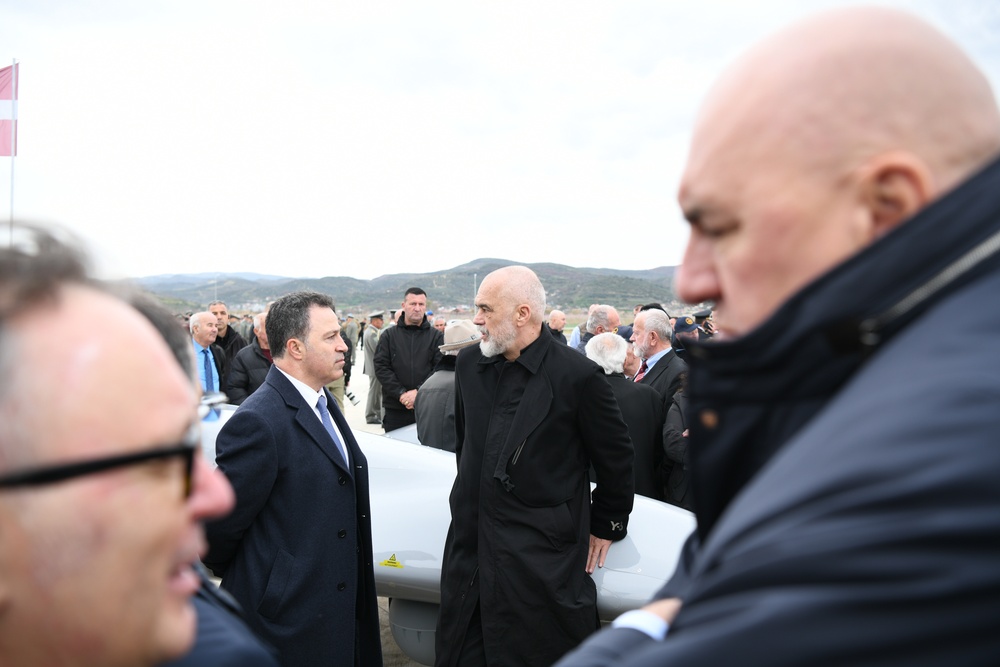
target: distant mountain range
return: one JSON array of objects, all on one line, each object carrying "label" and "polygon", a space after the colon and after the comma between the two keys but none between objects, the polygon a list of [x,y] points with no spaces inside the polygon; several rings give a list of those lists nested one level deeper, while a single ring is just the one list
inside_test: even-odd
[{"label": "distant mountain range", "polygon": [[[200,311],[215,299],[225,301],[231,312],[255,312],[262,309],[266,303],[288,292],[298,290],[313,290],[333,295],[340,313],[351,311],[362,316],[371,310],[397,308],[407,287],[418,286],[428,292],[429,308],[446,312],[471,308],[477,285],[490,271],[517,263],[505,259],[483,258],[446,270],[429,273],[412,273],[385,275],[371,280],[360,280],[348,277],[294,278],[251,273],[162,275],[136,279],[137,284],[158,297],[176,312]],[[596,268],[579,268],[549,263],[527,264],[537,273],[545,288],[549,307],[566,310],[585,309],[592,303],[607,303],[620,309],[626,321],[631,321],[631,306],[641,303],[656,302],[676,306],[672,283],[675,267],[659,267],[643,271]]]}]

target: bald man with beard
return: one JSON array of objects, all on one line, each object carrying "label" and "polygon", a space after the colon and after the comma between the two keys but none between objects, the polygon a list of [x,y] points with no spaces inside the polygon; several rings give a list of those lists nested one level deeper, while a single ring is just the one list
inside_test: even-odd
[{"label": "bald man with beard", "polygon": [[[1000,661],[996,614],[1000,590],[1000,446],[1000,357],[995,348],[1000,312],[1000,112],[985,78],[956,46],[920,20],[892,9],[856,8],[828,12],[795,24],[754,48],[721,77],[703,103],[678,197],[692,232],[674,287],[686,302],[715,301],[716,342],[691,346],[689,430],[697,529],[687,543],[674,576],[646,608],[629,613],[560,662],[564,665],[986,665]],[[961,323],[941,345],[941,322]]]},{"label": "bald man with beard", "polygon": [[[633,500],[633,446],[605,372],[586,357],[554,340],[544,329],[545,292],[536,274],[524,266],[508,266],[490,273],[479,286],[474,323],[483,335],[477,347],[464,348],[458,355],[455,371],[456,478],[450,497],[452,522],[444,546],[435,663],[438,667],[470,667],[474,665],[516,665],[520,667],[547,667],[598,628],[596,584],[590,575],[603,565],[612,542],[625,538]],[[592,492],[588,471],[593,465],[596,486]]]}]

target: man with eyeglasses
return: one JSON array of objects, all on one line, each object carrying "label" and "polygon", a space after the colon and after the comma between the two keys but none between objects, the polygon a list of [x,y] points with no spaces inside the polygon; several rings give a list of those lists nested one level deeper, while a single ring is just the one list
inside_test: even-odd
[{"label": "man with eyeglasses", "polygon": [[[231,488],[199,456],[197,400],[191,381],[183,374],[161,337],[141,315],[88,280],[79,254],[42,231],[18,229],[19,241],[0,250],[0,378],[0,507],[0,665],[151,665],[187,652],[195,636],[195,616],[190,600],[200,583],[193,566],[206,547],[200,522],[227,513],[234,503]],[[134,345],[122,346],[103,333],[109,329],[134,331]],[[61,332],[68,330],[79,332],[69,341]]]}]

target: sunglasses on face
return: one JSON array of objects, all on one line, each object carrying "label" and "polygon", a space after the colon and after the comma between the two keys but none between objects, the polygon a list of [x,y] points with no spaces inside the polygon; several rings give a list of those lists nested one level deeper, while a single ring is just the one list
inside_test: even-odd
[{"label": "sunglasses on face", "polygon": [[[50,484],[88,475],[158,460],[176,458],[182,458],[185,467],[184,484],[184,498],[189,497],[193,487],[194,457],[200,449],[196,431],[193,436],[181,443],[171,444],[147,450],[71,463],[40,467],[0,475],[0,489],[30,487]],[[226,401],[225,393],[211,393],[203,398],[198,409],[199,419],[204,417],[210,410]]]}]

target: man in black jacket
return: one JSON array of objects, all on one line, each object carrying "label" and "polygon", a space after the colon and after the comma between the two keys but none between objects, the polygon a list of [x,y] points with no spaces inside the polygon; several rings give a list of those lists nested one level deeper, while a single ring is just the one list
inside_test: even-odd
[{"label": "man in black jacket", "polygon": [[664,500],[664,490],[660,470],[663,453],[661,442],[664,420],[663,403],[658,393],[652,387],[634,382],[625,377],[623,370],[629,344],[618,334],[607,332],[593,337],[585,346],[586,356],[599,365],[604,371],[616,399],[635,451],[635,493],[659,500]]},{"label": "man in black jacket", "polygon": [[[479,346],[461,351],[456,366],[456,424],[458,472],[450,498],[452,519],[443,556],[440,617],[436,641],[436,665],[498,665],[547,666],[597,628],[596,587],[589,574],[602,567],[611,541],[624,538],[633,500],[633,448],[609,383],[598,366],[574,350],[557,342],[544,329],[545,293],[536,275],[526,267],[514,266],[488,274],[477,295],[475,323],[484,334]],[[596,486],[592,495],[588,473],[591,464],[596,472]]]},{"label": "man in black jacket", "polygon": [[273,362],[267,340],[265,325],[267,312],[262,312],[253,317],[253,325],[254,339],[249,346],[245,347],[239,351],[233,361],[228,378],[226,392],[230,403],[240,405],[250,395],[264,383],[268,372]]},{"label": "man in black jacket", "polygon": [[441,357],[439,347],[443,342],[443,333],[432,327],[426,317],[427,300],[425,291],[418,287],[410,287],[405,293],[401,312],[395,326],[387,328],[380,336],[374,359],[375,373],[382,388],[384,416],[383,428],[387,432],[415,423],[413,408],[417,391],[422,383],[430,376]]},{"label": "man in black jacket", "polygon": [[236,354],[242,349],[247,346],[247,342],[231,324],[228,308],[224,302],[216,300],[209,304],[208,311],[217,318],[218,334],[216,344],[226,353],[226,366],[231,366]]},{"label": "man in black jacket", "polygon": [[547,325],[548,330],[556,340],[564,344],[569,344],[564,334],[564,328],[566,320],[565,314],[560,310],[554,309],[549,313]]}]

